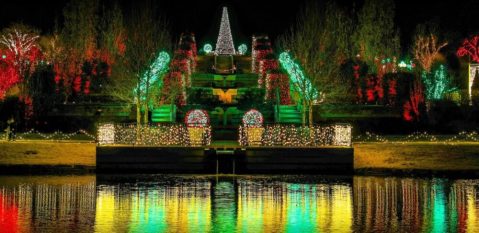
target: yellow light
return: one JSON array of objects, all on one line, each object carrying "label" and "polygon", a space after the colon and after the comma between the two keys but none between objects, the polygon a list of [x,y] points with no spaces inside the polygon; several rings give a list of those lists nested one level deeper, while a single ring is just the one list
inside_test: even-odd
[{"label": "yellow light", "polygon": [[147,125],[142,125],[138,127],[136,124],[109,124],[101,124],[98,128],[98,141],[99,145],[115,144],[130,145],[166,146],[200,146],[209,145],[211,142],[211,126],[193,127],[188,127],[184,124],[169,124]]},{"label": "yellow light", "polygon": [[239,126],[239,144],[242,146],[249,146],[253,145],[258,146],[278,146],[301,147],[335,146],[351,146],[351,126],[347,124],[339,124],[328,126],[319,126],[317,125],[312,127],[306,126],[306,127],[291,125],[286,125],[274,124],[276,125],[258,126],[251,127],[245,126]]}]

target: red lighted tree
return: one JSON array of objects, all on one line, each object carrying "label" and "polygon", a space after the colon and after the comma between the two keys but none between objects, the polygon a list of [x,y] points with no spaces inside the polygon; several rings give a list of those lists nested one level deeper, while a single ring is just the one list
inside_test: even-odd
[{"label": "red lighted tree", "polygon": [[18,98],[26,105],[25,118],[29,118],[33,113],[31,93],[30,92],[32,82],[30,78],[42,58],[42,54],[39,47],[38,42],[39,36],[37,30],[22,24],[14,24],[2,30],[0,37],[0,46],[5,48],[4,64],[1,72],[3,77],[0,80],[1,84],[0,91],[1,99],[5,94],[13,85],[17,84],[18,88]]},{"label": "red lighted tree", "polygon": [[62,51],[54,68],[57,84],[63,86],[66,103],[72,93],[80,93],[82,90],[82,76],[86,76],[82,72],[82,67],[85,62],[92,62],[97,52],[97,40],[98,36],[97,32],[98,18],[97,14],[98,6],[98,1],[87,1],[73,0],[63,9],[64,22],[64,26],[61,31],[60,36]]},{"label": "red lighted tree", "polygon": [[417,79],[411,84],[410,88],[410,92],[409,97],[403,106],[403,116],[404,120],[409,121],[418,121],[420,117],[421,113],[421,107],[424,103],[424,96],[423,94],[421,80]]},{"label": "red lighted tree", "polygon": [[1,55],[0,62],[0,100],[4,100],[6,92],[14,85],[20,81],[18,73],[13,64],[13,55],[7,52],[9,51],[4,51],[0,50],[0,57]]},{"label": "red lighted tree", "polygon": [[[27,81],[28,77],[33,73],[38,63],[42,56],[38,44],[39,35],[35,30],[22,24],[14,24],[3,30],[0,37],[0,45],[4,47],[6,50],[4,55],[6,56],[4,60],[8,61],[9,66],[13,66],[18,76],[20,82]],[[21,95],[26,95],[25,88],[20,87]],[[28,83],[24,83],[27,84],[21,86],[28,86]]]},{"label": "red lighted tree", "polygon": [[477,35],[473,37],[468,39],[465,39],[462,44],[457,51],[457,55],[460,57],[462,57],[468,55],[469,55],[472,60],[476,62],[479,62],[479,36]]}]

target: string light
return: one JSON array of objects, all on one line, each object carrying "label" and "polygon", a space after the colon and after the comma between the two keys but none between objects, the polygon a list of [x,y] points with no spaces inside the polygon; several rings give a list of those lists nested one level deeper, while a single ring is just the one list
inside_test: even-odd
[{"label": "string light", "polygon": [[255,127],[262,129],[251,132],[248,132],[248,126],[239,126],[239,144],[242,146],[251,146],[250,141],[254,141],[247,137],[261,138],[261,141],[256,145],[261,146],[276,146],[299,147],[337,146],[351,146],[351,126],[346,124],[341,124],[326,126],[302,126],[273,124],[275,125],[268,125],[264,127]]},{"label": "string light", "polygon": [[170,72],[165,76],[164,80],[164,84],[162,92],[167,94],[162,97],[162,102],[164,102],[166,98],[170,98],[172,93],[177,94],[174,97],[174,102],[180,105],[185,105],[187,100],[186,87],[191,87],[191,74],[195,71],[196,67],[196,56],[197,58],[196,44],[194,34],[182,34],[178,46],[180,48],[175,51],[173,60],[170,64]]},{"label": "string light", "polygon": [[211,128],[209,125],[209,117],[207,111],[198,109],[194,109],[187,112],[185,119],[185,122],[188,129],[188,133],[190,140],[190,145],[209,145],[211,142]]},{"label": "string light", "polygon": [[476,131],[468,132],[463,131],[455,135],[442,135],[438,136],[430,134],[426,132],[415,132],[411,134],[403,136],[396,136],[393,138],[388,138],[382,135],[374,134],[376,133],[367,132],[363,135],[359,135],[354,138],[354,142],[357,143],[375,142],[376,143],[399,143],[403,144],[408,143],[429,142],[438,143],[451,144],[465,142],[479,142],[479,135]]},{"label": "string light", "polygon": [[280,104],[283,105],[287,105],[291,103],[290,90],[289,79],[287,75],[282,73],[270,73],[266,75],[266,90],[265,99],[268,100],[274,100],[277,93],[273,90],[279,89],[280,100]]},{"label": "string light", "polygon": [[479,63],[479,36],[477,35],[469,39],[467,38],[463,41],[462,45],[458,48],[457,53],[456,53],[458,57],[462,57],[468,55],[470,56],[472,60]]},{"label": "string light", "polygon": [[106,123],[98,126],[98,145],[110,145],[114,144],[125,145],[137,145],[160,146],[203,146],[211,144],[211,127],[208,125],[201,128],[197,127],[188,127],[184,124],[164,124],[138,125],[133,123],[129,124],[118,124]]},{"label": "string light", "polygon": [[479,75],[479,64],[469,64],[468,81],[468,92],[470,103],[471,106],[472,104],[472,88],[474,81],[477,75],[479,78],[478,73]]},{"label": "string light", "polygon": [[65,133],[58,131],[53,132],[55,133],[43,133],[38,131],[34,129],[32,129],[28,131],[20,134],[15,134],[14,137],[17,140],[35,140],[35,139],[56,141],[71,140],[72,140],[72,138],[76,136],[80,136],[80,135],[85,137],[89,140],[94,141],[96,140],[96,136],[89,133],[85,130],[81,129],[75,132],[71,133]]},{"label": "string light", "polygon": [[242,119],[242,121],[243,125],[247,127],[256,126],[261,126],[263,123],[263,116],[259,111],[255,109],[251,109],[245,113]]},{"label": "string light", "polygon": [[409,71],[412,71],[414,67],[415,69],[415,64],[411,61],[409,61],[401,60],[398,64],[397,66],[400,68],[405,69]]},{"label": "string light", "polygon": [[105,123],[107,124],[103,124],[99,125],[98,130],[98,143],[101,144],[113,144],[115,141],[115,125],[111,123]]},{"label": "string light", "polygon": [[228,14],[227,7],[223,7],[222,15],[219,33],[217,40],[216,46],[215,50],[216,54],[223,55],[233,55],[236,53],[235,50],[232,36],[231,31]]},{"label": "string light", "polygon": [[318,93],[316,89],[312,85],[310,81],[304,74],[299,64],[295,62],[287,52],[280,53],[279,59],[280,63],[287,72],[289,74],[290,80],[297,91],[302,94],[303,97],[308,98],[317,99]]},{"label": "string light", "polygon": [[[144,94],[146,91],[147,87],[152,87],[155,82],[160,81],[159,86],[162,86],[162,79],[161,79],[163,75],[167,71],[169,62],[170,62],[170,57],[168,53],[163,51],[161,51],[158,55],[154,62],[150,65],[149,70],[144,73],[142,77],[142,81],[140,84],[140,93]],[[144,95],[143,98],[145,98]]]},{"label": "string light", "polygon": [[205,110],[195,109],[187,112],[185,119],[185,122],[188,127],[195,127],[193,126],[203,127],[207,126],[209,123],[209,118],[208,114]]},{"label": "string light", "polygon": [[426,89],[426,98],[430,100],[439,100],[443,98],[446,93],[450,88],[450,80],[445,66],[441,64],[438,68],[431,73],[428,73],[425,71],[422,72],[422,79],[425,85]]}]

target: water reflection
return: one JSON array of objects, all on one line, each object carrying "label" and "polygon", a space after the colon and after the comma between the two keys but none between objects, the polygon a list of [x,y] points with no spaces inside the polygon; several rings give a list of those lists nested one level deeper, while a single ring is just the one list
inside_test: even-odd
[{"label": "water reflection", "polygon": [[0,232],[89,232],[93,231],[96,197],[95,176],[58,177],[54,176],[32,177],[22,177],[24,176],[10,177],[0,176]]},{"label": "water reflection", "polygon": [[408,232],[479,232],[479,180],[420,179],[388,177],[357,177],[344,179],[317,177],[304,177],[244,176],[219,178],[203,176],[164,176],[132,177],[126,180],[97,181],[95,176],[70,176],[4,177],[0,178],[0,232],[212,232]]},{"label": "water reflection", "polygon": [[453,181],[442,179],[385,178],[363,177],[354,177],[354,227],[357,231],[372,232],[392,231],[397,232],[420,232],[424,231],[435,232],[479,232],[479,180],[457,180]]}]

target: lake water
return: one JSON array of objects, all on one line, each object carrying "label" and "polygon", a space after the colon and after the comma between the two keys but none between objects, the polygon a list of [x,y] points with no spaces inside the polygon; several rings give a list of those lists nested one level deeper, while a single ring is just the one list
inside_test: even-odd
[{"label": "lake water", "polygon": [[351,177],[291,176],[200,176],[183,175],[105,176],[0,176],[0,232],[104,232],[108,233],[119,232],[385,232],[479,232],[479,180],[469,179],[374,177],[357,176]]}]

